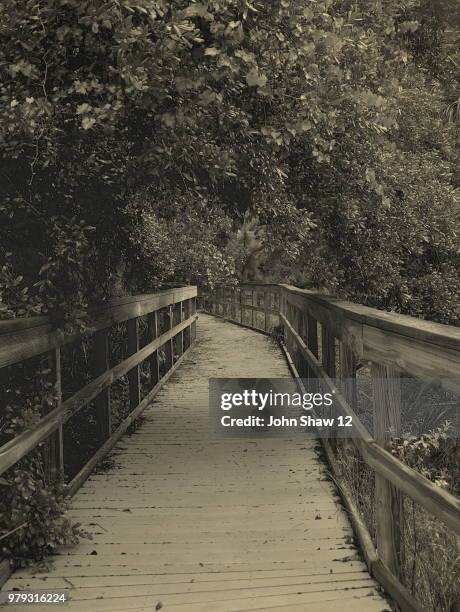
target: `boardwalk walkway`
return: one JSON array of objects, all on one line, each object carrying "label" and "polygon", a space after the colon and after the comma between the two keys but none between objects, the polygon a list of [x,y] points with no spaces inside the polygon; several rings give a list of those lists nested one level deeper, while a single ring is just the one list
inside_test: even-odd
[{"label": "boardwalk walkway", "polygon": [[71,518],[80,522],[94,536],[54,557],[52,570],[42,574],[34,568],[15,573],[4,588],[71,589],[70,611],[146,611],[223,612],[251,610],[369,612],[389,610],[353,547],[351,530],[315,450],[315,442],[283,439],[217,439],[208,433],[208,378],[213,377],[289,377],[288,369],[277,347],[264,336],[205,315],[199,315],[197,343],[177,373],[169,381],[145,413],[145,423],[132,436],[123,438],[112,454],[114,464],[108,472],[93,475],[72,500]]}]

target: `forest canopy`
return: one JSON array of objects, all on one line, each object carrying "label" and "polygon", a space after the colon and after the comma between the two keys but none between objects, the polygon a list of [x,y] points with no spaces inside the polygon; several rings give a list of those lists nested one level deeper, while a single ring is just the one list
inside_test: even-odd
[{"label": "forest canopy", "polygon": [[0,7],[0,258],[0,318],[48,313],[60,327],[75,325],[92,304],[119,294],[153,291],[166,281],[195,282],[206,285],[237,281],[248,257],[238,231],[251,218],[260,244],[258,272],[265,279],[315,285],[359,302],[457,325],[460,317],[459,84],[458,8],[454,0],[381,0],[284,0],[269,2],[238,0],[3,0]]}]

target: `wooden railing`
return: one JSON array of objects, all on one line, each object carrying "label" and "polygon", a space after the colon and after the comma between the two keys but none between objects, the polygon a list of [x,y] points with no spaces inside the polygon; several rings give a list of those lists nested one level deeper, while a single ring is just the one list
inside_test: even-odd
[{"label": "wooden railing", "polygon": [[[202,296],[202,306],[205,311],[266,333],[274,331],[280,338],[292,372],[304,390],[302,379],[320,378],[328,390],[334,391],[341,414],[352,416],[356,438],[346,441],[322,440],[334,478],[341,492],[370,571],[405,612],[423,609],[400,581],[399,554],[402,514],[401,494],[405,494],[453,531],[454,539],[460,535],[460,500],[397,459],[388,449],[389,431],[394,436],[400,435],[400,418],[398,400],[398,380],[402,375],[427,379],[436,378],[448,389],[457,393],[460,389],[460,329],[374,309],[286,285],[244,284],[238,287],[218,288],[214,293]],[[339,443],[354,445],[364,461],[375,473],[375,541],[360,515],[347,483],[343,480],[333,447]],[[356,386],[353,381],[356,377],[358,363],[370,362],[373,387],[373,413],[375,438],[371,435],[356,414]],[[341,378],[345,383],[341,393],[336,386]]]},{"label": "wooden railing", "polygon": [[[66,450],[63,437],[63,425],[94,400],[93,421],[97,430],[98,448],[69,483],[69,493],[74,494],[97,464],[141,413],[182,360],[183,356],[193,342],[196,334],[196,287],[183,287],[152,294],[115,299],[89,317],[87,324],[89,331],[85,334],[64,335],[53,329],[48,319],[43,317],[10,320],[0,322],[0,373],[7,373],[9,367],[39,355],[44,357],[52,371],[56,402],[49,412],[43,415],[40,420],[0,447],[0,475],[45,441],[47,470],[51,473],[63,475]],[[93,336],[92,377],[89,383],[62,401],[61,377],[61,350],[65,345]],[[111,417],[111,385],[126,374],[129,382],[129,413],[114,430]],[[127,358],[109,368],[109,331],[112,326],[126,322],[127,331]],[[141,398],[140,366],[147,359],[150,365],[149,390]],[[139,326],[140,317],[146,317],[148,341],[140,349]],[[160,317],[163,329],[159,327]],[[162,365],[160,370],[160,352]]]}]

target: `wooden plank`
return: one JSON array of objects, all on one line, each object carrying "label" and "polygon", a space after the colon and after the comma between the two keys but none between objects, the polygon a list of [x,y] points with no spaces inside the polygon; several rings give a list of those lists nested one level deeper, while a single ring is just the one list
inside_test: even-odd
[{"label": "wooden plank", "polygon": [[[184,330],[182,330],[179,334],[179,356],[183,355],[184,349]],[[180,312],[180,321],[182,322],[184,319],[184,309],[183,302],[180,302],[179,306]]]},{"label": "wooden plank", "polygon": [[[44,452],[45,460],[45,471],[51,480],[60,479],[64,479],[64,459],[63,436],[62,424],[49,438],[45,446]],[[59,408],[62,403],[61,361],[61,355],[60,348],[58,348],[48,354],[47,359],[48,365],[54,380],[54,388],[53,390],[56,402],[55,407]]]},{"label": "wooden plank", "polygon": [[[399,576],[400,570],[400,560],[401,524],[403,524],[403,505],[400,492],[384,478],[380,474],[375,474],[375,512],[377,549],[380,558],[394,576]],[[373,392],[373,403],[374,435],[377,444],[389,449],[388,443],[392,438],[401,436],[401,393],[399,377],[399,371],[377,364],[373,364],[371,369]]]},{"label": "wooden plank", "polygon": [[304,307],[311,313],[335,336],[350,346],[358,357],[402,369],[409,374],[421,378],[441,377],[444,386],[455,392],[460,391],[460,335],[456,327],[423,321],[412,317],[385,312],[323,296],[290,287],[285,288],[285,299],[297,307]]},{"label": "wooden plank", "polygon": [[[110,437],[112,428],[111,410],[110,401],[110,386],[101,391],[95,399],[95,416],[98,440],[101,445]],[[109,359],[109,346],[108,331],[104,329],[96,332],[94,340],[93,371],[96,378],[110,369]]]},{"label": "wooden plank", "polygon": [[[200,572],[181,574],[156,574],[124,575],[78,576],[72,577],[71,582],[75,588],[98,589],[106,587],[160,585],[160,588],[167,585],[173,585],[178,589],[183,585],[195,584],[195,588],[204,588],[209,589],[215,586],[222,588],[226,586],[236,588],[267,586],[279,586],[291,584],[320,584],[324,581],[328,581],[365,579],[368,574],[361,568],[351,568],[345,563],[345,567],[341,570],[339,569],[331,575],[329,571],[318,569],[308,572],[304,569],[294,570],[282,570],[235,572],[230,571],[222,572]],[[70,585],[61,577],[51,578],[47,576],[21,577],[15,574],[14,586],[19,589],[31,588],[40,589],[45,588],[66,589]]]},{"label": "wooden plank", "polygon": [[460,351],[441,346],[392,332],[365,325],[363,329],[363,358],[386,366],[398,368],[415,377],[428,379],[433,378],[438,379],[444,387],[458,393],[460,389]]},{"label": "wooden plank", "polygon": [[[267,588],[261,592],[249,589],[243,593],[237,593],[230,591],[208,594],[180,594],[165,596],[155,600],[151,594],[145,595],[112,598],[108,599],[74,600],[66,604],[69,610],[87,612],[89,605],[92,612],[102,612],[125,609],[137,611],[145,607],[151,611],[160,601],[167,610],[182,610],[186,607],[187,612],[237,612],[253,610],[259,610],[265,606],[276,609],[277,606],[291,604],[315,605],[322,602],[327,602],[330,611],[335,608],[343,610],[343,600],[348,598],[354,605],[350,610],[359,611],[360,600],[363,604],[362,610],[382,612],[382,601],[375,590],[372,594],[375,598],[374,602],[369,595],[371,584],[367,581],[362,581],[354,586],[348,586],[340,588],[329,588],[312,592],[307,589],[297,589],[293,587],[277,587],[273,589]],[[376,606],[378,598],[380,607]],[[374,603],[375,607],[370,607]]]},{"label": "wooden plank", "polygon": [[268,290],[264,290],[264,331],[267,332],[269,331],[269,311],[270,299],[270,295]]},{"label": "wooden plank", "polygon": [[139,598],[151,595],[164,599],[165,605],[172,605],[176,602],[186,604],[203,601],[236,600],[242,597],[262,597],[288,595],[298,592],[315,594],[319,592],[326,593],[332,593],[346,589],[375,588],[375,582],[366,574],[357,576],[345,577],[339,575],[324,577],[314,580],[294,578],[290,580],[286,578],[260,581],[217,581],[210,583],[166,584],[148,584],[101,587],[80,587],[72,599],[73,602],[83,601],[92,602],[97,599]]},{"label": "wooden plank", "polygon": [[344,395],[348,403],[353,407],[357,407],[357,388],[356,383],[357,361],[356,357],[350,346],[344,343],[341,343],[340,348],[340,360],[341,376],[344,386]]},{"label": "wooden plank", "polygon": [[319,357],[318,336],[317,322],[315,318],[307,311],[307,344],[309,349],[313,355],[317,358]]},{"label": "wooden plank", "polygon": [[[172,335],[170,339],[164,344],[164,348],[166,364],[167,370],[168,370],[173,366],[174,362],[174,350],[173,341],[174,335]],[[168,324],[170,331],[173,327],[173,305],[170,305],[168,311]]]},{"label": "wooden plank", "polygon": [[[129,397],[131,410],[134,410],[136,406],[138,406],[141,400],[140,369],[140,364],[138,363],[127,373],[129,384]],[[128,352],[128,356],[136,355],[139,351],[139,322],[138,318],[127,320]]]},{"label": "wooden plank", "polygon": [[[7,321],[0,321],[0,368],[22,361],[36,355],[50,351],[80,338],[82,334],[74,334],[64,335],[60,332],[53,329],[48,319],[43,317],[36,317],[37,321],[29,319],[18,319],[13,322]],[[197,287],[185,287],[149,295],[134,296],[112,300],[104,307],[89,314],[87,323],[90,333],[133,318],[143,316],[149,313],[167,306],[172,302],[187,299],[195,299],[197,292]]]},{"label": "wooden plank", "polygon": [[438,345],[440,347],[460,351],[460,328],[432,322],[393,312],[389,312],[338,299],[334,297],[316,293],[308,290],[281,284],[280,287],[290,296],[296,296],[304,301],[306,308],[314,304],[320,306],[324,311],[328,310],[331,314],[327,316],[344,318],[386,331],[394,333],[424,342]]},{"label": "wooden plank", "polygon": [[335,358],[336,354],[335,347],[335,341],[334,336],[330,333],[329,329],[324,326],[322,328],[321,341],[322,339],[322,365],[325,370],[331,379],[335,378],[336,374]]},{"label": "wooden plank", "polygon": [[[153,388],[156,385],[160,379],[160,365],[158,355],[158,349],[151,354],[150,360],[150,383]],[[158,314],[155,310],[155,312],[148,314],[148,323],[150,339],[152,342],[158,338]]]}]

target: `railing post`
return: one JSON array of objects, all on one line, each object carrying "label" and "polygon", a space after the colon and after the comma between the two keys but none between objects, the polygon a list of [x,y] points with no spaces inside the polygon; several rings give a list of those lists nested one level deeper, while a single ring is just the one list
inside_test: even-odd
[{"label": "railing post", "polygon": [[[343,382],[343,393],[346,400],[351,407],[355,410],[357,409],[357,403],[358,399],[356,382],[357,362],[355,354],[349,345],[344,342],[340,342],[340,375]],[[349,449],[352,453],[353,445],[349,438],[344,438],[343,443],[345,449]]]},{"label": "railing post", "polygon": [[357,398],[356,378],[357,364],[355,355],[350,346],[341,341],[340,348],[340,363],[341,377],[343,381],[344,389],[343,389],[345,398],[352,408],[356,410]]},{"label": "railing post", "polygon": [[[141,399],[140,372],[140,366],[138,365],[128,372],[129,387],[130,407],[132,411],[140,403]],[[139,335],[138,331],[139,325],[138,317],[132,319],[129,319],[127,323],[128,339],[128,354],[129,356],[133,355],[139,351]]]},{"label": "railing post", "polygon": [[[180,356],[182,356],[184,352],[184,331],[183,329],[180,333],[180,339],[179,346]],[[181,300],[180,305],[180,320],[181,324],[184,319],[184,312],[183,303]]]},{"label": "railing post", "polygon": [[313,354],[317,359],[319,355],[318,344],[318,339],[317,322],[315,318],[308,313],[307,314],[307,333],[308,345],[309,349]]},{"label": "railing post", "polygon": [[[167,371],[173,366],[174,362],[174,353],[173,340],[172,338],[166,342],[164,350],[165,350],[165,355],[167,366]],[[169,325],[169,329],[172,329],[174,325],[173,318],[173,305],[170,304],[168,314]]]},{"label": "railing post", "polygon": [[322,363],[323,367],[326,371],[330,378],[335,378],[336,374],[335,361],[335,341],[334,337],[326,326],[322,324]]},{"label": "railing post", "polygon": [[240,316],[240,323],[243,324],[243,311],[244,293],[244,289],[243,291],[241,287],[239,287],[239,296]]},{"label": "railing post", "polygon": [[[110,397],[110,386],[101,391],[95,400],[95,416],[98,438],[101,444],[111,436],[111,420]],[[95,333],[94,352],[94,373],[96,377],[102,374],[108,370],[110,366],[109,361],[109,348],[108,329],[101,329]]]},{"label": "railing post", "polygon": [[[303,341],[307,344],[307,334],[306,315],[305,310],[299,310],[299,334]],[[308,363],[300,351],[300,360],[301,366],[299,372],[300,377],[304,378],[308,376]]]},{"label": "railing post", "polygon": [[[63,428],[61,424],[57,431],[50,436],[45,447],[44,457],[45,471],[49,479],[64,478],[63,432]],[[59,347],[47,354],[47,360],[53,379],[54,395],[56,402],[51,409],[53,409],[61,404],[62,400],[61,367],[61,353]]]},{"label": "railing post", "polygon": [[[299,348],[296,341],[294,341],[291,355],[292,357],[298,373],[300,374],[302,358],[300,352]],[[291,323],[295,331],[298,333],[300,332],[300,312],[297,306],[292,306],[292,318]]]},{"label": "railing post", "polygon": [[282,289],[278,288],[275,290],[274,297],[274,309],[277,310],[278,314],[278,327],[281,323],[281,315],[280,317],[281,311],[281,290]]},{"label": "railing post", "polygon": [[267,332],[269,327],[268,323],[269,313],[268,311],[269,307],[269,293],[267,289],[264,289],[264,328],[265,332]]},{"label": "railing post", "polygon": [[[335,356],[336,358],[335,343],[335,339],[328,328],[322,323],[321,330],[322,358],[322,364],[324,369],[330,378],[334,379],[336,375]],[[336,449],[336,440],[337,436],[335,428],[328,428],[328,437],[332,448]],[[333,405],[328,411],[326,408],[330,418],[336,418],[334,407]]]},{"label": "railing post", "polygon": [[[152,388],[158,383],[160,379],[160,375],[158,353],[158,349],[150,356],[150,383]],[[158,320],[157,311],[148,314],[148,322],[150,339],[151,341],[155,340],[158,336]]]},{"label": "railing post", "polygon": [[252,304],[251,313],[251,327],[254,328],[254,293],[255,293],[253,288],[251,288],[251,306]]},{"label": "railing post", "polygon": [[[191,344],[195,341],[196,337],[196,320],[194,320],[190,327],[190,344]],[[189,312],[190,316],[195,315],[196,313],[196,298],[191,298],[190,303],[190,307]]]},{"label": "railing post", "polygon": [[[375,473],[375,496],[376,534],[378,555],[388,568],[395,576],[399,576],[400,564],[400,551],[402,516],[402,498],[400,492],[383,477]],[[390,439],[401,435],[401,394],[399,372],[393,368],[373,363],[371,368],[372,378],[374,408],[373,412],[374,428],[374,438],[379,445],[388,448]]]}]

